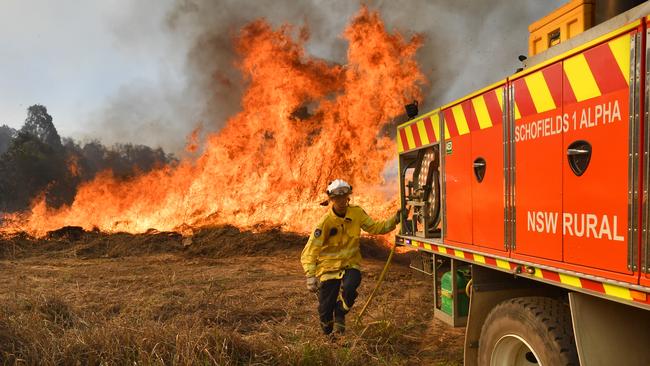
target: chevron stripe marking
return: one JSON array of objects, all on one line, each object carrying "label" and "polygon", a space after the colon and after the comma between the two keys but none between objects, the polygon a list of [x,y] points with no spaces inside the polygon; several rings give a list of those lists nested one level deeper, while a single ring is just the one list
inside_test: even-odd
[{"label": "chevron stripe marking", "polygon": [[580,54],[564,61],[564,67],[570,86],[574,93],[578,102],[593,98],[601,95],[600,90],[585,58],[584,54]]},{"label": "chevron stripe marking", "polygon": [[422,119],[416,122],[417,128],[422,145],[426,145],[430,143],[424,124],[424,120]]},{"label": "chevron stripe marking", "polygon": [[603,283],[603,286],[606,294],[609,295],[629,300],[633,300],[629,289],[605,283]]},{"label": "chevron stripe marking", "polygon": [[430,117],[427,117],[423,119],[423,123],[429,140],[429,144],[437,141],[437,134],[435,133],[432,121]]},{"label": "chevron stripe marking", "polygon": [[503,88],[499,88],[484,94],[484,98],[490,117],[491,122],[493,126],[497,125],[502,124],[503,116]]},{"label": "chevron stripe marking", "polygon": [[497,267],[504,269],[508,269],[509,271],[510,267],[509,262],[500,259],[496,259],[496,263]]},{"label": "chevron stripe marking", "polygon": [[411,148],[414,148],[418,146],[415,143],[414,137],[412,132],[412,128],[408,128],[411,126],[408,126],[405,128],[405,132],[408,143]]},{"label": "chevron stripe marking", "polygon": [[557,282],[561,282],[558,273],[542,269],[542,274],[543,278]]},{"label": "chevron stripe marking", "polygon": [[412,134],[415,147],[419,147],[423,145],[419,130],[418,131],[417,123],[415,123],[410,125],[411,134]]},{"label": "chevron stripe marking", "polygon": [[595,281],[587,279],[582,278],[581,281],[582,288],[583,288],[597,292],[602,293],[606,292],[605,291],[602,283]]},{"label": "chevron stripe marking", "polygon": [[457,105],[451,108],[454,118],[457,129],[459,135],[463,135],[469,133],[469,127],[464,113],[461,105]]},{"label": "chevron stripe marking", "polygon": [[537,112],[529,90],[527,85],[523,79],[519,79],[514,81],[514,89],[515,103],[522,117],[524,117],[535,114]]},{"label": "chevron stripe marking", "polygon": [[472,99],[472,103],[477,116],[478,121],[480,129],[488,128],[493,126],[484,96],[482,95]]},{"label": "chevron stripe marking", "polygon": [[563,96],[563,101],[564,105],[571,104],[577,102],[576,96],[570,86],[569,80],[566,74],[566,69],[565,71],[563,67],[562,74]]},{"label": "chevron stripe marking", "polygon": [[608,44],[603,44],[587,51],[584,54],[587,62],[594,78],[599,87],[600,91],[604,94],[626,88],[628,88],[628,82],[621,70]]},{"label": "chevron stripe marking", "polygon": [[440,118],[438,113],[433,114],[431,120],[432,122],[433,130],[437,140],[442,140],[440,129]]},{"label": "chevron stripe marking", "polygon": [[542,72],[536,72],[524,78],[524,80],[529,91],[537,113],[542,113],[557,108],[546,81]]},{"label": "chevron stripe marking", "polygon": [[454,116],[451,109],[447,109],[443,111],[443,112],[445,124],[445,127],[448,131],[448,137],[447,135],[447,131],[445,131],[446,133],[446,138],[454,137],[459,135]]},{"label": "chevron stripe marking", "polygon": [[628,33],[608,43],[609,46],[623,76],[629,85],[630,73],[630,58],[631,34]]},{"label": "chevron stripe marking", "polygon": [[[561,283],[570,286],[577,288],[581,288],[615,297],[629,301],[633,301],[645,304],[650,305],[650,297],[647,293],[612,284],[598,282],[589,279],[543,269],[535,268],[534,277]],[[520,265],[516,263],[506,260],[489,257],[456,249],[449,248],[433,244],[416,241],[412,241],[406,244],[416,248],[422,248],[432,252],[436,251],[445,254],[465,259],[511,271],[516,269]]]},{"label": "chevron stripe marking", "polygon": [[574,276],[559,273],[560,282],[564,284],[565,284],[576,287],[581,288],[581,283],[579,278]]},{"label": "chevron stripe marking", "polygon": [[[503,112],[504,108],[504,99],[503,101],[504,95],[504,87],[501,87],[497,89],[496,88],[495,92],[498,102],[499,111],[498,109],[499,114],[501,114]],[[488,106],[490,105],[488,101]]]},{"label": "chevron stripe marking", "polygon": [[405,151],[410,150],[410,145],[408,144],[408,140],[406,136],[405,128],[401,128],[400,130],[399,128],[400,140],[403,147],[402,151]]},{"label": "chevron stripe marking", "polygon": [[522,117],[518,107],[516,103],[515,102],[515,107],[514,105],[515,111],[515,121],[519,120]]},{"label": "chevron stripe marking", "polygon": [[545,68],[541,72],[545,80],[554,103],[556,107],[561,106],[563,102],[562,81],[562,63],[558,63]]},{"label": "chevron stripe marking", "polygon": [[461,104],[462,110],[465,116],[470,132],[473,131],[479,130],[480,128],[479,122],[472,102],[471,100],[467,100]]}]

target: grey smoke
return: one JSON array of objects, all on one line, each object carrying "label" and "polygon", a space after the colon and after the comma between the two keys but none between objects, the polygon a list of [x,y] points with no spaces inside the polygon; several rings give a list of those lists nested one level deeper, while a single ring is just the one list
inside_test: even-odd
[{"label": "grey smoke", "polygon": [[528,25],[564,4],[566,0],[528,1],[506,0],[493,1],[463,0],[450,1],[444,0],[427,1],[414,8],[408,0],[400,1],[382,1],[377,2],[387,24],[425,34],[427,39],[417,55],[421,66],[430,83],[430,88],[423,103],[425,109],[431,109],[453,101],[475,90],[480,89],[505,78],[521,66],[517,58],[520,54],[527,55],[528,49]]},{"label": "grey smoke", "polygon": [[[346,43],[340,35],[363,2],[344,0],[265,1],[241,0],[178,0],[170,7],[154,7],[148,2],[131,2],[131,16],[123,17],[115,27],[118,42],[136,52],[166,50],[170,55],[156,54],[151,56],[171,59],[167,74],[157,76],[160,81],[137,80],[126,86],[93,116],[97,122],[88,134],[100,134],[104,142],[130,141],[163,147],[177,153],[185,142],[185,137],[200,123],[204,134],[220,129],[228,118],[240,109],[240,98],[246,86],[237,71],[233,40],[239,29],[247,23],[262,17],[275,26],[287,23],[310,28],[307,54],[338,63],[346,62]],[[418,53],[418,60],[429,82],[420,111],[434,108],[506,77],[519,67],[518,55],[527,53],[528,25],[563,4],[565,0],[503,0],[493,1],[471,0],[438,0],[420,1],[398,0],[364,2],[370,9],[379,11],[389,30],[398,30],[405,34],[420,33],[425,36],[425,43]],[[147,42],[164,42],[164,47],[146,47]],[[174,70],[173,64],[185,65],[178,70]],[[143,13],[152,15],[143,20]]]}]

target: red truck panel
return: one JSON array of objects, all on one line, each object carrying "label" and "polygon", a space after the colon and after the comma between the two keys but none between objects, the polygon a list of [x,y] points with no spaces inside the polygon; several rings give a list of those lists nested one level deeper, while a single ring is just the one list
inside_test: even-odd
[{"label": "red truck panel", "polygon": [[[650,286],[650,274],[639,275],[628,269],[629,250],[640,251],[636,238],[628,238],[630,206],[647,204],[647,196],[643,202],[630,202],[628,194],[631,188],[629,165],[639,168],[647,156],[639,150],[641,162],[630,163],[630,147],[634,136],[630,135],[630,100],[635,61],[632,49],[639,28],[603,41],[580,52],[560,59],[554,63],[508,80],[506,84],[470,97],[441,111],[445,127],[445,173],[446,230],[443,243],[452,247],[475,250],[478,263],[483,263],[485,253],[534,264],[601,278]],[[505,88],[511,91],[510,106],[514,120],[508,130],[513,132],[514,175],[512,192],[516,215],[515,236],[510,254],[504,250],[504,165],[502,116],[504,105],[502,98],[495,98]],[[487,167],[482,182],[476,178],[474,167],[477,158],[484,159]],[[619,291],[611,283],[603,286],[603,291],[610,295]],[[639,97],[642,116],[645,86],[641,81]],[[566,273],[559,276],[562,283],[575,281]],[[627,296],[636,301],[632,290]]]},{"label": "red truck panel", "polygon": [[519,254],[562,261],[562,233],[559,220],[562,215],[562,99],[561,63],[556,63],[512,82],[516,109],[515,118],[515,194],[516,216],[516,246],[512,256]]},{"label": "red truck panel", "polygon": [[472,132],[472,163],[478,158],[484,159],[486,164],[485,175],[480,183],[475,175],[471,176],[473,220],[473,243],[479,246],[504,251],[504,162],[503,139],[503,88],[499,87],[474,98],[467,105],[468,114],[476,116],[480,129]]},{"label": "red truck panel", "polygon": [[461,121],[455,120],[452,108],[443,110],[446,129],[448,129],[450,137],[446,142],[445,151],[445,178],[446,200],[446,232],[445,239],[450,241],[472,245],[472,196],[470,180],[472,176],[471,136],[469,132],[469,126]]},{"label": "red truck panel", "polygon": [[[564,110],[569,126],[563,140],[563,207],[562,227],[564,234],[564,253],[566,262],[622,273],[631,273],[627,268],[628,234],[628,196],[629,108],[630,34],[618,38],[590,49],[565,61],[563,69],[567,85],[564,89]],[[574,141],[586,141],[591,145],[592,151],[589,165],[582,175],[578,176],[572,171],[566,154],[569,147]]]}]

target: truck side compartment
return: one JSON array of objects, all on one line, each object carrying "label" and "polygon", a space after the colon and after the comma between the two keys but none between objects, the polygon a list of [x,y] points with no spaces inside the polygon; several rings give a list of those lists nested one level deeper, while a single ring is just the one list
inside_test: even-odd
[{"label": "truck side compartment", "polygon": [[[511,364],[513,360],[547,364],[586,364],[602,363],[649,364],[650,351],[646,346],[650,338],[650,206],[647,199],[650,183],[650,133],[648,112],[650,72],[649,68],[650,2],[646,2],[588,31],[571,43],[572,48],[551,48],[549,55],[537,54],[538,63],[495,84],[398,127],[398,143],[403,207],[415,207],[417,213],[405,219],[395,243],[418,250],[412,267],[434,277],[434,315],[456,327],[466,323],[465,365]],[[435,119],[436,137],[418,145],[412,135],[424,127],[424,119]],[[470,296],[469,306],[463,300],[462,284]],[[420,231],[423,223],[432,225]]]}]

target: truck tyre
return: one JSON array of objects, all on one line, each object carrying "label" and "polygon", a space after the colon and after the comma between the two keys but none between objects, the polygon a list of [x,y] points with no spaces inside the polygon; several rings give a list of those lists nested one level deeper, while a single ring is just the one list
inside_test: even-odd
[{"label": "truck tyre", "polygon": [[504,301],[495,306],[488,315],[482,327],[479,343],[478,358],[478,365],[505,366],[532,365],[555,366],[579,365],[572,327],[570,312],[568,306],[554,299],[543,297],[522,297]]}]

